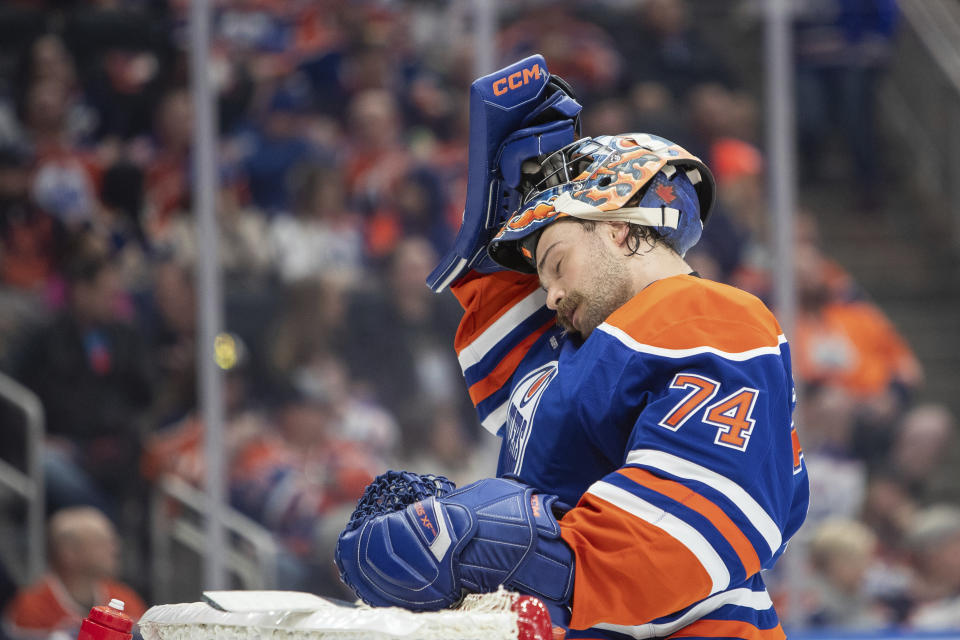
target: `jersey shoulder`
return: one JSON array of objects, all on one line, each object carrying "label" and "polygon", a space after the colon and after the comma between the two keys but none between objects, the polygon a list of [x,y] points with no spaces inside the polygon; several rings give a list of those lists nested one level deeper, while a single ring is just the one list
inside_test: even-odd
[{"label": "jersey shoulder", "polygon": [[755,296],[734,287],[689,275],[679,275],[655,281],[607,318],[604,329],[637,343],[663,349],[681,350],[706,348],[724,352],[739,353],[760,348],[776,348],[783,341],[781,328],[770,310]]}]

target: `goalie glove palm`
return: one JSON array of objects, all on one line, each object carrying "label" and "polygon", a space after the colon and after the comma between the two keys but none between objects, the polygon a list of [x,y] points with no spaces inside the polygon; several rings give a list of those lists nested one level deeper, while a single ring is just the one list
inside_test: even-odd
[{"label": "goalie glove palm", "polygon": [[415,610],[433,610],[447,607],[459,601],[463,591],[494,592],[499,585],[538,597],[553,604],[568,604],[572,593],[574,572],[572,551],[560,537],[560,528],[550,509],[557,496],[534,493],[535,489],[511,480],[491,478],[478,481],[441,498],[431,497],[400,510],[377,516],[343,532],[338,541],[335,557],[343,581],[365,602],[378,606],[400,606]]}]

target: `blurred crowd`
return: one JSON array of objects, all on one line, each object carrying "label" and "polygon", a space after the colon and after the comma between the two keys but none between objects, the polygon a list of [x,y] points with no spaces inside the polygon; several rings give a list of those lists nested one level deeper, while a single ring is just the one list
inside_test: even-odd
[{"label": "blurred crowd", "polygon": [[[369,479],[389,467],[444,474],[462,483],[494,472],[498,441],[482,431],[473,414],[452,345],[460,310],[452,296],[431,294],[423,282],[455,234],[466,189],[467,91],[475,73],[470,3],[312,0],[215,0],[210,74],[216,89],[219,255],[225,290],[225,327],[214,354],[223,371],[230,504],[274,533],[285,552],[280,587],[342,595],[330,558],[334,539]],[[146,498],[167,475],[201,486],[204,478],[203,425],[196,393],[197,292],[194,277],[199,251],[192,205],[194,113],[188,74],[188,0],[8,1],[0,11],[0,369],[39,395],[47,419],[43,458],[50,531],[49,573],[42,583],[4,588],[7,632],[50,631],[73,623],[114,588],[117,574],[149,596]],[[960,481],[951,470],[957,424],[945,407],[914,402],[924,374],[911,349],[850,275],[822,251],[816,212],[802,212],[796,229],[799,312],[791,341],[800,403],[795,417],[813,484],[812,509],[793,563],[783,563],[770,579],[785,618],[801,626],[848,628],[960,626]],[[494,49],[498,66],[537,51],[575,88],[585,108],[584,135],[646,130],[677,141],[711,166],[719,184],[719,207],[690,261],[702,276],[731,283],[771,302],[772,286],[759,102],[717,38],[707,39],[684,0],[524,3],[505,5]],[[867,188],[851,195],[864,211],[877,206],[877,135],[866,105],[893,49],[896,19],[894,0],[816,2],[796,19],[798,69],[806,90],[800,126],[806,180],[824,179],[817,146],[826,141],[847,151],[845,170]],[[16,429],[0,430],[3,458],[21,465],[23,444]],[[37,622],[37,601],[52,597],[64,611]],[[0,518],[17,518],[16,509],[1,503]]]}]

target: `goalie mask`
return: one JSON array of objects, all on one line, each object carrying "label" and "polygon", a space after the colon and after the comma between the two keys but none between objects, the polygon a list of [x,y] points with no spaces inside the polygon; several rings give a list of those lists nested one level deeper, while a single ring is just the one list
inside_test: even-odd
[{"label": "goalie mask", "polygon": [[633,133],[581,139],[551,154],[528,160],[522,165],[521,203],[517,213],[510,218],[488,245],[488,253],[495,262],[508,269],[528,273],[536,273],[535,248],[540,232],[548,225],[566,215],[585,220],[634,223],[655,229],[666,244],[682,256],[698,241],[714,203],[715,185],[711,172],[700,160],[672,142],[653,135]]}]

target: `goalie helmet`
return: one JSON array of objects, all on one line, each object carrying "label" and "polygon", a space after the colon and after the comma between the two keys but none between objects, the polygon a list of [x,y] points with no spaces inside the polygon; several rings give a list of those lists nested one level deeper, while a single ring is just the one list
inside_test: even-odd
[{"label": "goalie helmet", "polygon": [[669,246],[682,256],[698,241],[714,203],[716,189],[712,174],[700,160],[676,144],[655,135],[633,133],[581,139],[553,153],[526,161],[522,166],[521,203],[517,211],[490,242],[487,252],[494,261],[507,269],[536,274],[534,251],[539,234],[548,224],[567,216],[587,220],[629,222],[653,228]]}]

